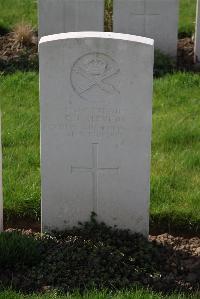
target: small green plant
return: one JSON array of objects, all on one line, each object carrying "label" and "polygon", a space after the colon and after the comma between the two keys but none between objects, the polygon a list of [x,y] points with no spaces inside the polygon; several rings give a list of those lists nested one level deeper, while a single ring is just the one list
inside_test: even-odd
[{"label": "small green plant", "polygon": [[19,266],[32,266],[36,264],[40,261],[41,251],[41,247],[39,246],[40,242],[33,238],[32,236],[28,235],[24,235],[16,231],[14,232],[4,232],[0,234],[0,268],[15,268]]}]

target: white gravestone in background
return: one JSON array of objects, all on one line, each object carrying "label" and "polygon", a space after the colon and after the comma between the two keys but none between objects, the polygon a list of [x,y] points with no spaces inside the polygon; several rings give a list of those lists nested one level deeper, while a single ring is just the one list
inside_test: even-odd
[{"label": "white gravestone in background", "polygon": [[200,63],[200,0],[197,0],[197,4],[196,21],[196,25],[195,42],[195,47],[194,52],[195,58],[194,56],[195,62],[196,62]]},{"label": "white gravestone in background", "polygon": [[40,37],[52,34],[64,33],[65,32],[93,30],[92,31],[104,31],[104,0],[39,0],[38,4],[39,16],[39,35]]},{"label": "white gravestone in background", "polygon": [[2,184],[2,154],[1,139],[1,111],[0,113],[0,231],[3,231],[3,199]]},{"label": "white gravestone in background", "polygon": [[42,225],[44,232],[56,229],[62,230],[77,225],[79,221],[89,221],[92,210],[96,213],[99,221],[103,221],[109,225],[125,228],[147,235],[149,224],[149,189],[150,159],[152,98],[153,58],[153,40],[129,35],[109,33],[91,32],[79,32],[43,37],[40,42],[40,88],[41,110],[41,156],[42,178]]},{"label": "white gravestone in background", "polygon": [[179,0],[114,0],[113,9],[113,24],[114,32],[118,32],[138,35],[154,39],[155,43],[155,48],[159,49],[164,53],[176,58],[177,50],[178,30]]}]

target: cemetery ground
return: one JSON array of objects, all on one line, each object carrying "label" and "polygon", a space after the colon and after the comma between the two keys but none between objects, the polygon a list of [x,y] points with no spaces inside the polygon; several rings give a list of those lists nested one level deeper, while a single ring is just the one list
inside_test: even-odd
[{"label": "cemetery ground", "polygon": [[[198,237],[200,233],[200,150],[200,92],[200,78],[199,73],[171,71],[175,66],[166,58],[160,55],[156,62],[156,77],[154,81],[153,123],[150,224],[151,230],[150,243],[136,235],[132,235],[125,231],[116,231],[96,223],[94,216],[91,222],[83,225],[78,229],[67,232],[63,235],[41,237],[29,230],[21,232],[10,230],[0,235],[0,269],[4,269],[0,274],[0,298],[64,298],[58,292],[67,292],[80,291],[102,287],[110,291],[96,291],[84,295],[84,298],[104,299],[111,298],[115,299],[128,298],[160,299],[199,298],[199,280],[200,274],[199,255],[200,241]],[[0,26],[2,35],[0,39],[0,66],[1,70],[0,95],[2,118],[4,213],[6,227],[24,227],[38,232],[40,215],[39,109],[37,49],[37,40],[28,26],[24,31],[19,28],[18,35],[5,35],[22,19],[36,30],[37,15],[36,10],[36,1],[15,0],[15,6],[12,0],[0,0]],[[180,56],[182,60],[187,51],[186,60],[180,68],[188,69],[188,57],[191,64],[192,42],[191,37],[194,31],[195,7],[195,0],[181,0],[179,34],[182,39]],[[106,28],[110,29],[110,12],[111,2],[107,1],[107,15]],[[133,280],[138,286],[138,290],[127,290]],[[28,292],[50,292],[43,295],[22,295]],[[26,35],[28,41],[22,46],[18,40]],[[65,298],[79,299],[82,295],[74,294]],[[9,288],[22,292],[16,293],[3,288]],[[13,49],[13,38],[17,41]],[[178,295],[179,290],[186,295]],[[152,290],[147,290],[150,284]]]},{"label": "cemetery ground", "polygon": [[[111,293],[101,292],[102,293],[96,292],[89,293],[83,298],[88,299],[111,299],[109,298],[116,299],[190,299],[188,298],[194,299],[198,299],[199,297],[194,295],[190,297],[175,295],[164,297],[160,296],[162,295],[157,295],[153,293],[146,293],[148,292],[137,290],[139,291],[129,292],[120,292],[113,296]],[[62,296],[58,296],[53,293],[54,294],[40,295],[36,295],[28,296],[21,294],[17,294],[11,291],[7,291],[1,294],[0,295],[0,299],[8,299],[6,298],[13,299],[28,299],[26,298],[33,299],[80,299],[83,297],[82,296],[78,294],[79,295],[73,294],[75,295]]]}]

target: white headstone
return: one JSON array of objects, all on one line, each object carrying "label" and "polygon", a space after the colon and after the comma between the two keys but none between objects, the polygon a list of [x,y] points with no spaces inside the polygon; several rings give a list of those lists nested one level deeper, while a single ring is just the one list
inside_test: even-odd
[{"label": "white headstone", "polygon": [[197,0],[197,4],[196,21],[196,26],[195,43],[195,47],[194,52],[195,58],[195,62],[200,63],[200,0]]},{"label": "white headstone", "polygon": [[109,225],[125,228],[147,235],[149,224],[149,189],[150,159],[152,98],[153,58],[153,40],[135,36],[121,34],[92,32],[61,34],[42,38],[40,44],[40,86],[41,108],[41,156],[42,178],[42,226],[44,231],[55,229],[61,230],[77,225],[79,221],[89,221],[92,210],[96,213],[99,221],[103,221]]},{"label": "white headstone", "polygon": [[178,20],[179,0],[113,0],[114,2],[113,12],[114,16],[113,24],[114,32],[118,32],[131,34],[135,34],[140,36],[144,36],[149,38],[153,38],[155,42],[155,48],[159,49],[164,53],[169,55],[175,57],[177,53],[178,25]]},{"label": "white headstone", "polygon": [[39,35],[40,37],[48,35],[76,31],[85,31],[89,30],[96,31],[104,31],[104,0],[39,0],[38,4],[39,12]]},{"label": "white headstone", "polygon": [[3,231],[3,199],[2,184],[2,154],[1,139],[1,111],[0,113],[0,231]]}]

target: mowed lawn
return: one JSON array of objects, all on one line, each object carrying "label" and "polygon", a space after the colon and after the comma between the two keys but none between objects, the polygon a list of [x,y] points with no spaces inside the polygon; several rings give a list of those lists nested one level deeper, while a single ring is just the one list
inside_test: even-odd
[{"label": "mowed lawn", "polygon": [[196,5],[197,1],[195,0],[179,0],[180,2],[179,22],[179,34],[182,35],[188,35],[188,36],[192,35],[195,31],[196,13]]},{"label": "mowed lawn", "polygon": [[72,295],[62,296],[56,295],[56,291],[55,293],[50,293],[42,295],[24,295],[15,293],[11,291],[6,291],[2,293],[0,293],[0,299],[54,299],[199,299],[199,295],[198,294],[194,295],[183,295],[175,294],[168,296],[140,290],[136,291],[129,291],[119,292],[115,294],[107,292],[93,292],[83,295]]},{"label": "mowed lawn", "polygon": [[3,158],[3,176],[4,210],[5,216],[9,217],[18,215],[23,217],[26,216],[37,219],[40,213],[40,174],[39,141],[39,99],[38,74],[34,73],[17,73],[15,74],[1,77],[0,86],[0,96],[2,115],[2,128]]},{"label": "mowed lawn", "polygon": [[[154,80],[153,121],[152,159],[151,180],[151,223],[156,225],[181,226],[185,229],[197,229],[200,222],[200,119],[200,76],[188,73],[178,73]],[[2,109],[3,137],[3,174],[4,196],[4,210],[6,217],[17,216],[26,216],[36,219],[40,216],[40,176],[39,153],[39,110],[38,73],[18,73],[12,75],[2,76],[0,83],[0,96]]]},{"label": "mowed lawn", "polygon": [[185,231],[191,226],[191,229],[195,229],[193,225],[196,221],[197,227],[200,231],[200,132],[200,78],[199,74],[185,73],[176,73],[178,74],[169,75],[163,78],[154,80],[153,120],[152,162],[151,177],[151,211],[152,221],[155,221],[156,225],[160,223],[164,226],[168,224],[168,230],[177,224]]},{"label": "mowed lawn", "polygon": [[[23,22],[31,24],[36,30],[37,26],[37,0],[0,0],[0,28],[2,27],[7,29],[11,29],[18,23]],[[180,0],[180,9],[179,28],[179,32],[185,34],[190,35],[194,32],[195,22],[196,0]],[[105,4],[106,9],[111,7],[112,0],[105,0],[106,6]]]}]

